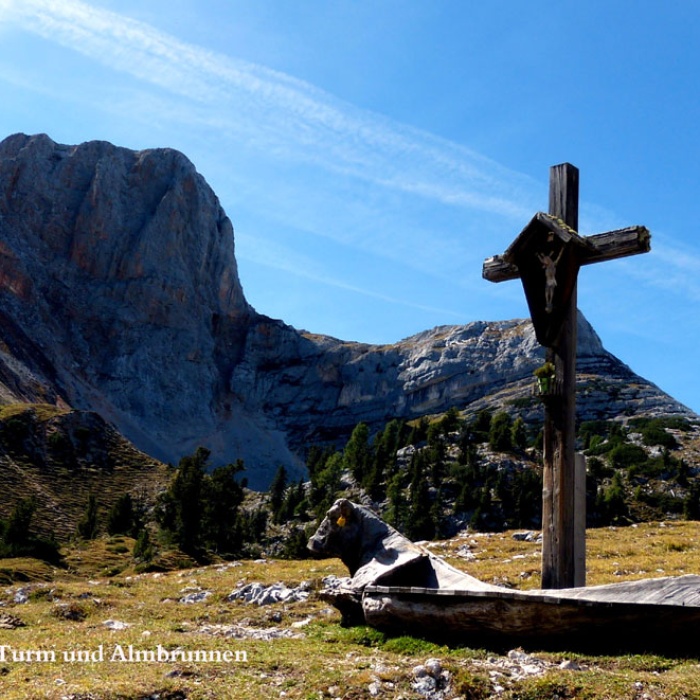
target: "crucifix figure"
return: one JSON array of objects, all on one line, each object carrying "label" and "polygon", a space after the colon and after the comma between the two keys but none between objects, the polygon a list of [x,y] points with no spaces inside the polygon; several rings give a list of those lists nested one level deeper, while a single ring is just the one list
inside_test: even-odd
[{"label": "crucifix figure", "polygon": [[554,291],[557,285],[556,278],[556,268],[564,249],[563,246],[555,259],[553,250],[548,254],[537,253],[537,255],[541,263],[545,273],[545,298],[546,304],[545,309],[547,313],[551,313],[553,309],[553,305]]},{"label": "crucifix figure", "polygon": [[[650,233],[645,227],[637,226],[584,237],[578,234],[578,169],[566,163],[550,168],[549,214],[537,213],[503,255],[488,258],[483,264],[483,277],[492,283],[521,278],[537,339],[547,349],[547,360],[554,364],[557,392],[546,396],[543,438],[542,588],[566,588],[585,585],[585,514],[580,513],[585,503],[576,508],[575,492],[577,485],[575,443],[576,346],[577,340],[577,276],[581,266],[650,251]],[[580,467],[578,481],[585,480],[585,464],[582,477]]]}]

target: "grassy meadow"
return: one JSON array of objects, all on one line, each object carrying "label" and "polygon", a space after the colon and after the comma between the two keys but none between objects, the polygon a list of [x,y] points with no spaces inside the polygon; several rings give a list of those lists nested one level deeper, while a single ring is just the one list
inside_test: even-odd
[{"label": "grassy meadow", "polygon": [[[700,660],[637,655],[598,656],[527,651],[499,655],[487,649],[439,646],[415,637],[388,637],[368,627],[341,628],[339,613],[316,596],[325,575],[347,575],[340,560],[267,560],[230,562],[137,574],[129,561],[133,540],[116,536],[82,544],[65,552],[68,570],[56,570],[33,559],[0,560],[0,698],[7,700],[46,698],[58,700],[123,699],[238,699],[243,700],[340,698],[347,700],[366,698],[444,698],[526,700],[530,698],[626,698],[637,700],[700,698]],[[672,522],[588,530],[588,585],[641,578],[700,572],[700,522]],[[430,543],[431,550],[480,579],[521,588],[539,588],[539,546],[536,541],[518,541],[510,533],[465,533],[449,541]],[[231,592],[249,583],[284,583],[291,588],[308,581],[308,600],[261,606],[227,598]],[[443,670],[435,692],[416,669],[430,659],[438,659]]]}]

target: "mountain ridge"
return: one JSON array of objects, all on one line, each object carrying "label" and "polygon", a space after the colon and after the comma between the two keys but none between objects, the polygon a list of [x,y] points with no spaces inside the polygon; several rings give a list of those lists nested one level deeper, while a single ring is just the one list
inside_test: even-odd
[{"label": "mountain ridge", "polygon": [[[390,345],[369,345],[301,331],[257,312],[246,300],[237,269],[233,226],[213,191],[186,156],[172,149],[129,150],[99,140],[71,146],[54,143],[47,135],[14,134],[0,144],[0,403],[42,402],[96,412],[142,450],[160,460],[175,462],[201,445],[211,450],[215,464],[244,459],[251,486],[264,487],[281,463],[298,475],[303,470],[304,450],[311,442],[342,442],[359,420],[378,428],[390,418],[414,418],[452,407],[474,411],[489,403],[520,409],[535,421],[542,408],[531,393],[532,371],[544,358],[529,321],[478,322],[430,329]],[[607,352],[586,319],[579,316],[579,412],[582,417],[611,417],[626,412],[694,414]]]}]

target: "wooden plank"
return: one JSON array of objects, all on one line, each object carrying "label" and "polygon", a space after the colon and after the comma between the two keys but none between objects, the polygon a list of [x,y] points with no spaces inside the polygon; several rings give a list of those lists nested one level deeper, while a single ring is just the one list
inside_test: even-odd
[{"label": "wooden plank", "polygon": [[516,265],[506,262],[500,254],[484,260],[482,271],[482,277],[488,281],[496,283],[520,278],[520,271]]},{"label": "wooden plank", "polygon": [[[424,585],[418,579],[417,584],[409,586],[373,584],[364,588],[364,593],[393,595],[403,593],[414,593],[428,597],[436,595],[442,596],[505,599],[519,601],[525,606],[536,600],[558,605],[568,601],[578,601],[587,605],[607,607],[618,604],[638,604],[639,615],[643,615],[648,606],[692,608],[700,609],[700,575],[692,574],[633,580],[601,585],[560,590],[543,590],[538,589],[520,590],[485,583],[461,571],[462,577],[451,584],[451,588],[434,588]],[[451,566],[438,557],[433,556],[429,562],[436,571],[443,566]],[[444,605],[449,605],[449,601],[445,601]]]},{"label": "wooden plank", "polygon": [[[651,235],[648,229],[643,226],[632,226],[625,228],[588,236],[581,238],[589,245],[587,250],[580,258],[580,265],[586,265],[649,252],[651,248]],[[488,281],[496,283],[520,278],[520,272],[517,266],[507,261],[503,255],[496,255],[484,260],[482,271],[482,277]]]},{"label": "wooden plank", "polygon": [[643,226],[634,226],[585,237],[591,243],[595,251],[581,258],[581,265],[586,265],[648,252],[651,248],[651,235],[648,229]]}]

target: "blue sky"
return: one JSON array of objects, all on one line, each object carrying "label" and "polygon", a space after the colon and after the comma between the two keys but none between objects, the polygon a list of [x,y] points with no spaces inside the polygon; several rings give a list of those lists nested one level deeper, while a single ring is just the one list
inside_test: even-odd
[{"label": "blue sky", "polygon": [[385,344],[437,325],[528,316],[520,283],[489,284],[480,277],[484,258],[504,251],[537,210],[546,210],[549,166],[567,161],[581,169],[580,233],[591,234],[636,223],[652,231],[652,253],[584,268],[579,275],[579,307],[598,331],[606,347],[634,369],[695,410],[700,412],[700,379],[696,368],[700,335],[700,183],[698,178],[700,106],[700,4],[695,0],[589,0],[585,2],[530,0],[295,0],[0,0],[0,135],[44,132],[62,144],[101,139],[135,149],[169,146],[184,151],[215,190],[234,225],[239,272],[247,298],[257,310],[301,328],[346,339]]}]

